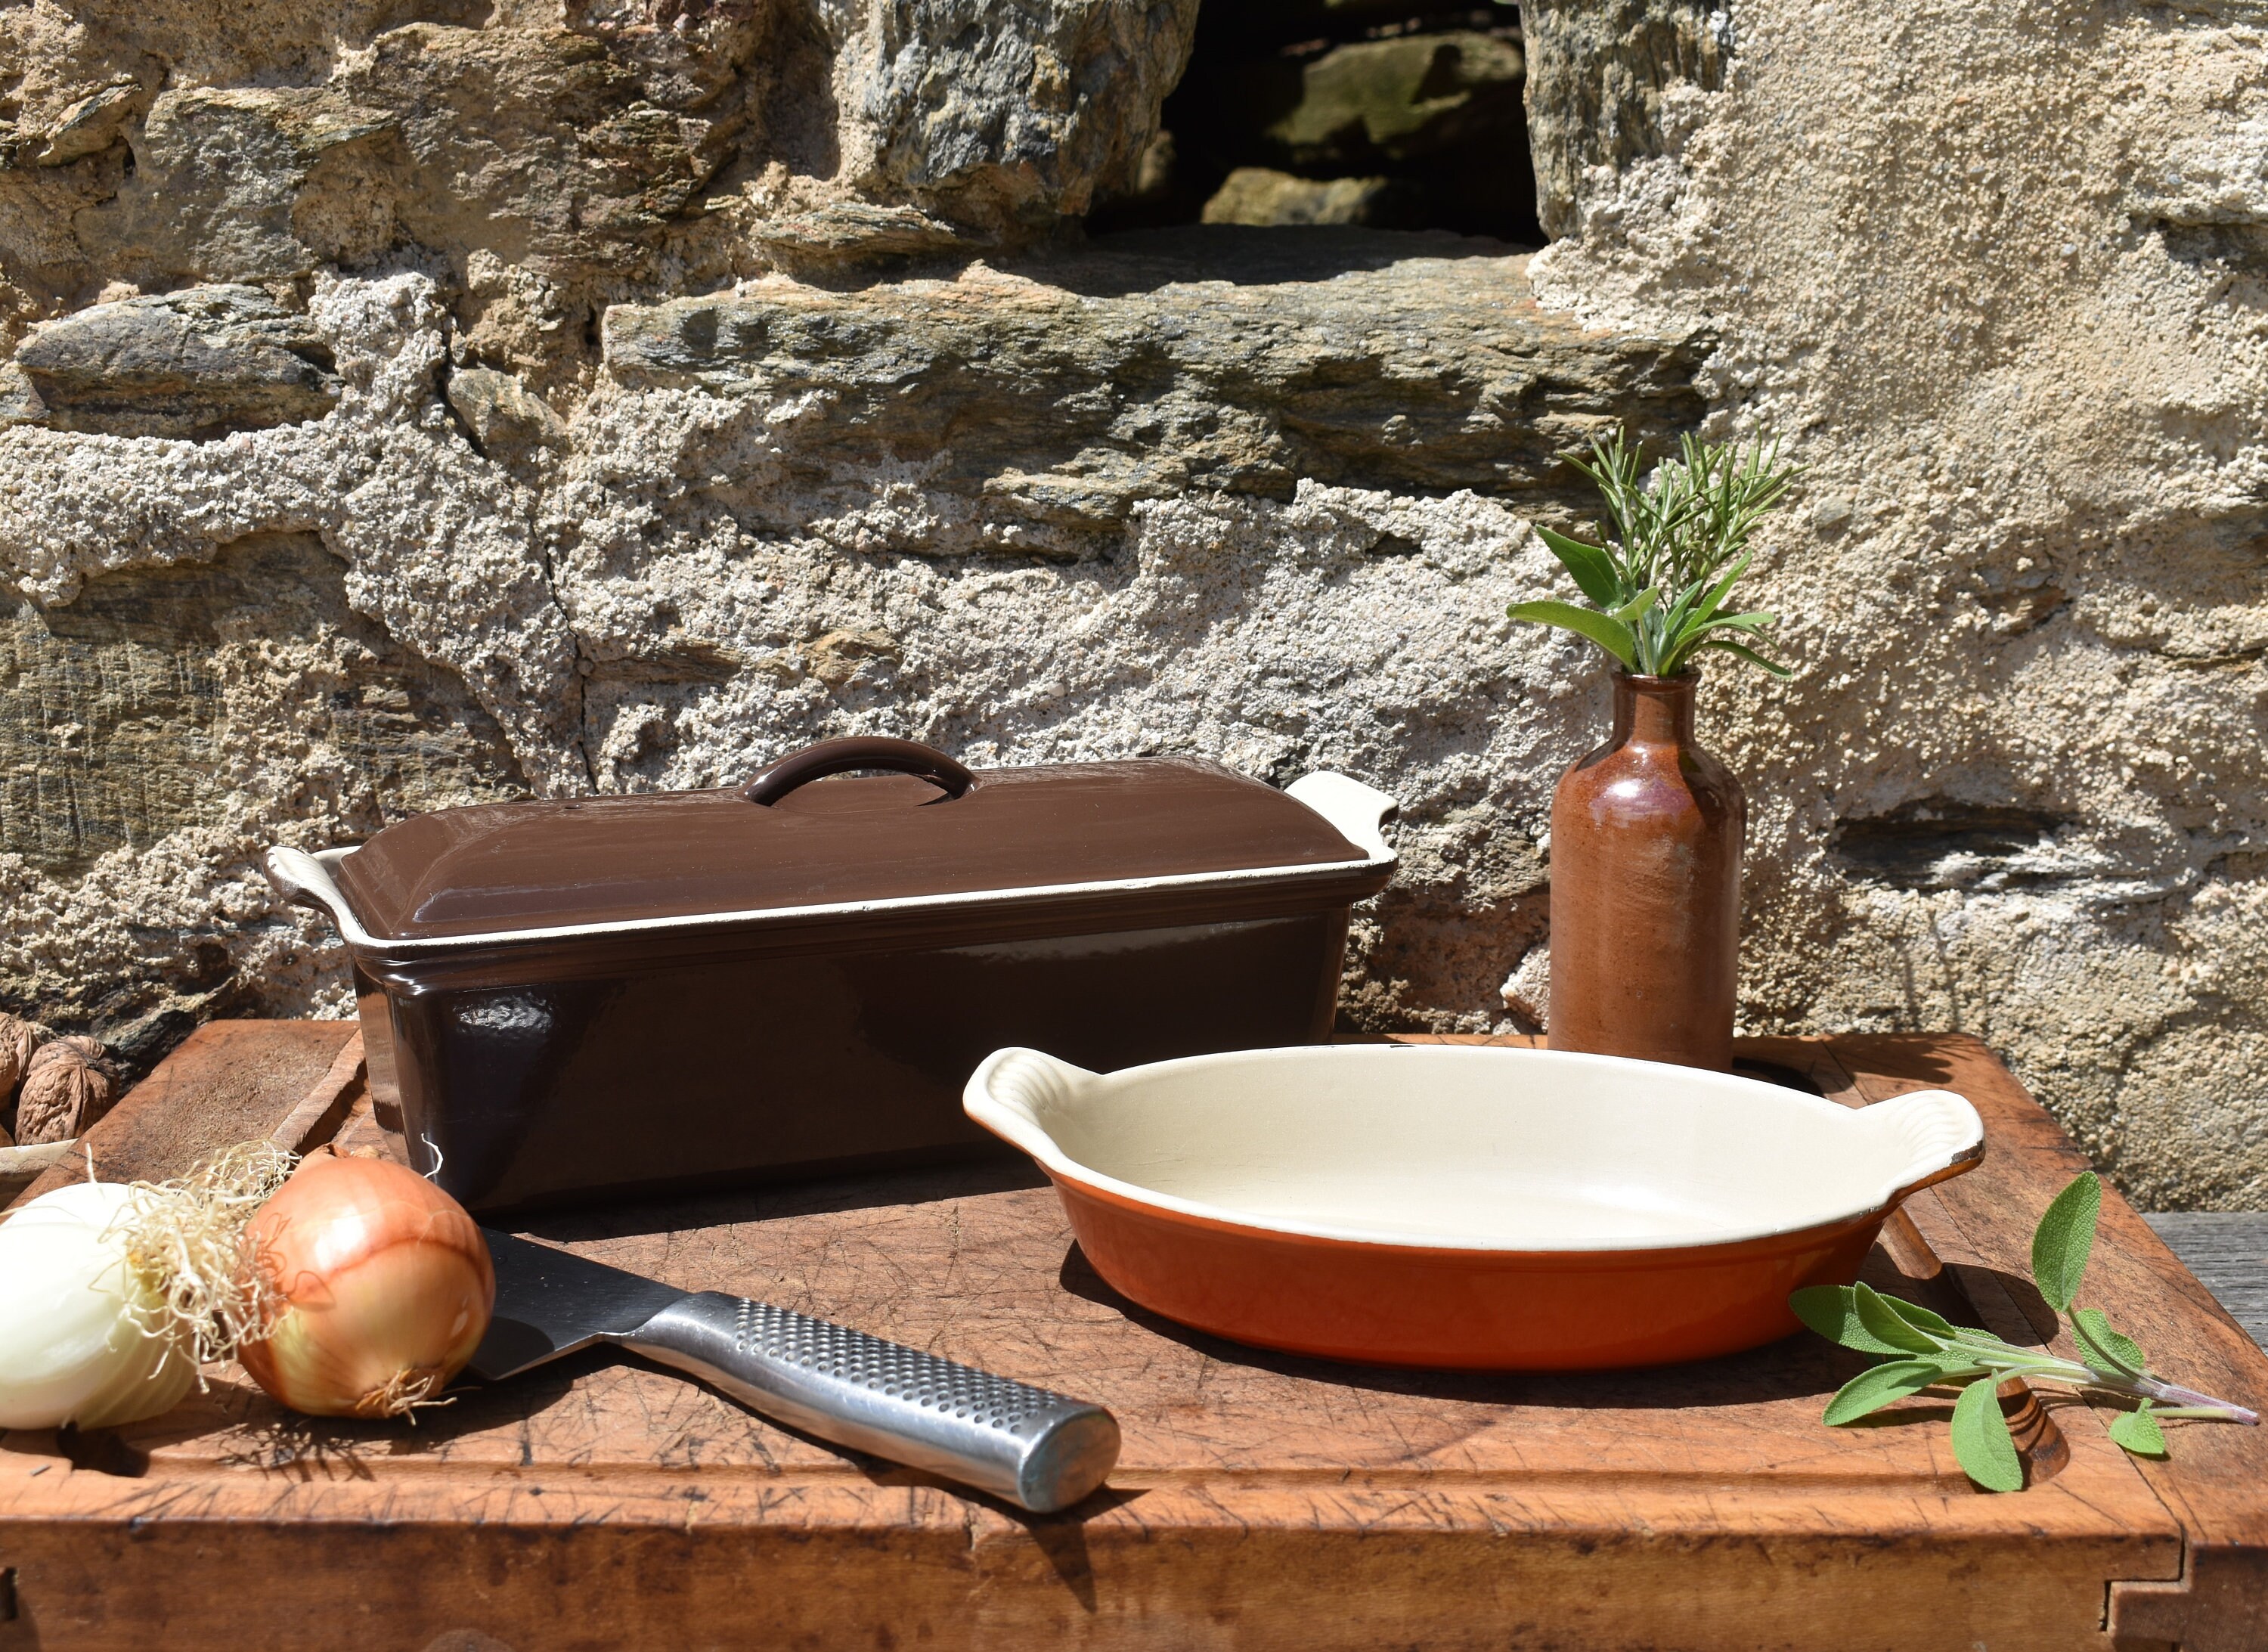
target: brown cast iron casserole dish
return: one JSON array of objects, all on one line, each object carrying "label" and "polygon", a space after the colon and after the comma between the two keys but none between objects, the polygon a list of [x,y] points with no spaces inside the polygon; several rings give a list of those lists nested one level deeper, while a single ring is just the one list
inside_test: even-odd
[{"label": "brown cast iron casserole dish", "polygon": [[1395,862],[1377,828],[1392,800],[1344,776],[1318,772],[1283,792],[1199,759],[1155,758],[974,771],[909,741],[826,741],[771,765],[744,788],[476,806],[403,819],[355,849],[269,851],[269,873],[286,897],[328,911],[354,965],[375,1098],[398,1105],[413,1165],[471,1207],[486,1211],[955,1157],[989,1150],[959,1104],[961,1086],[985,1055],[1008,1044],[1042,1047],[1100,1070],[1225,1050],[1316,1042],[1329,1036],[1351,904],[1384,888]]}]

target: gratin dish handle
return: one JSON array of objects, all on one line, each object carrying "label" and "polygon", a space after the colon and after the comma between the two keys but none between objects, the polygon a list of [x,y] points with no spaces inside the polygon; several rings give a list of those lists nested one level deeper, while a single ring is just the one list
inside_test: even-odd
[{"label": "gratin dish handle", "polygon": [[1984,1156],[1984,1139],[1981,1118],[1966,1098],[1948,1089],[1917,1091],[1869,1105],[1856,1113],[1858,1123],[1881,1143],[1887,1158],[1898,1166],[1887,1203],[1894,1206],[1915,1191],[1972,1169]]},{"label": "gratin dish handle", "polygon": [[1117,1459],[1121,1434],[1113,1414],[1101,1407],[770,1305],[709,1291],[682,1297],[633,1332],[614,1339],[622,1346],[701,1378],[760,1412],[824,1439],[946,1476],[1042,1514],[1069,1507],[1101,1486]]},{"label": "gratin dish handle", "polygon": [[1045,1164],[1058,1158],[1047,1116],[1064,1106],[1077,1091],[1100,1076],[1036,1050],[1011,1046],[994,1052],[981,1064],[964,1088],[963,1110],[973,1121]]}]

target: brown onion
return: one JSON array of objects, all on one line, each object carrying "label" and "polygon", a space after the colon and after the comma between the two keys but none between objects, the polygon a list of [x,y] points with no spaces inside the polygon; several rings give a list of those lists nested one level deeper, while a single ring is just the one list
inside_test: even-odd
[{"label": "brown onion", "polygon": [[238,1349],[240,1363],[268,1393],[293,1410],[314,1415],[399,1416],[430,1400],[466,1365],[487,1329],[494,1302],[494,1270],[478,1226],[450,1196],[402,1166],[382,1161],[341,1157],[324,1150],[309,1157],[251,1221],[245,1233],[246,1255],[272,1294],[263,1335]]}]

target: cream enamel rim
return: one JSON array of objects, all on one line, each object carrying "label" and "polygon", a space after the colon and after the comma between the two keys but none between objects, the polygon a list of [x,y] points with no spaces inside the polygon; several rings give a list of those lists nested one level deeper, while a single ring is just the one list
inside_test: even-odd
[{"label": "cream enamel rim", "polygon": [[1366,853],[1363,859],[1346,861],[909,896],[883,900],[782,907],[487,932],[469,935],[397,940],[372,936],[362,924],[333,875],[337,867],[357,850],[349,847],[313,852],[282,845],[269,848],[264,859],[270,877],[291,899],[309,898],[328,911],[349,947],[391,954],[429,954],[548,940],[857,916],[939,908],[1001,904],[1030,899],[1311,878],[1393,867],[1397,855],[1383,838],[1381,822],[1399,806],[1392,797],[1341,774],[1326,771],[1311,774],[1285,789]]},{"label": "cream enamel rim", "polygon": [[[963,1109],[972,1119],[1026,1153],[1049,1172],[1136,1205],[1260,1233],[1396,1248],[1508,1255],[1601,1255],[1718,1248],[1832,1228],[1886,1213],[1918,1185],[1981,1159],[1984,1143],[1982,1121],[1968,1100],[1949,1090],[1923,1090],[1859,1109],[1740,1075],[1576,1052],[1464,1046],[1322,1045],[1226,1052],[1140,1066],[1108,1074],[1091,1073],[1036,1051],[1012,1048],[995,1051],[982,1063],[964,1090]],[[1407,1051],[1393,1059],[1529,1062],[1594,1069],[1644,1068],[1677,1075],[1684,1081],[1734,1086],[1783,1104],[1850,1120],[1852,1128],[1874,1131],[1925,1112],[1954,1127],[1940,1149],[1903,1162],[1871,1203],[1778,1223],[1668,1234],[1604,1243],[1588,1240],[1549,1243],[1532,1238],[1492,1243],[1480,1235],[1438,1235],[1281,1219],[1243,1209],[1194,1200],[1124,1181],[1071,1158],[1022,1103],[998,1096],[992,1086],[1004,1069],[1043,1062],[1060,1082],[1119,1080],[1260,1058],[1285,1063],[1331,1059],[1340,1052],[1367,1055],[1384,1051]]]}]

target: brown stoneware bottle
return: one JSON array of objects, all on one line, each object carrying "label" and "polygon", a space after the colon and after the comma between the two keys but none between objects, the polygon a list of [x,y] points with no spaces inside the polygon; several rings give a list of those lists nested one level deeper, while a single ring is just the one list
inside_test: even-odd
[{"label": "brown stoneware bottle", "polygon": [[1695,673],[1664,678],[1617,673],[1613,677],[1613,726],[1609,741],[1564,774],[1556,790],[1551,823],[1550,1047],[1727,1070],[1735,1006],[1741,869],[1745,831],[1745,797],[1731,771],[1694,741]]}]

